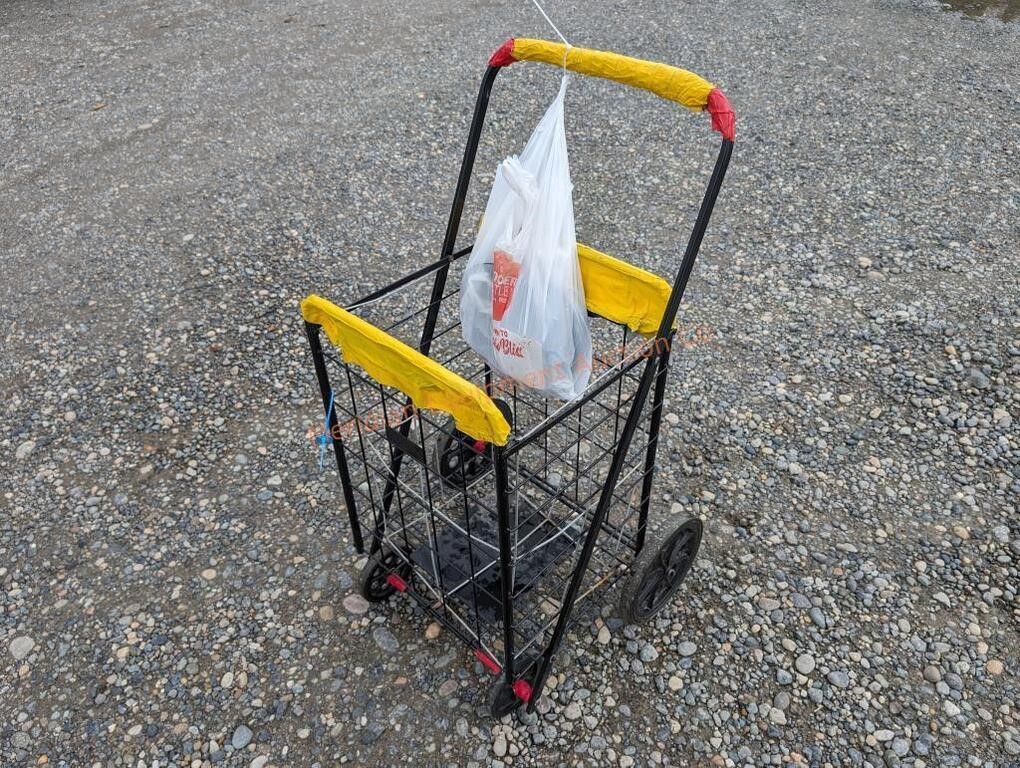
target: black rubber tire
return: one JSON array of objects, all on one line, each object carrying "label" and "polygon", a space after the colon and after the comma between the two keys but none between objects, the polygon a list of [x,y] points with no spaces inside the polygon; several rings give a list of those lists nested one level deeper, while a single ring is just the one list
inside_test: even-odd
[{"label": "black rubber tire", "polygon": [[466,484],[470,484],[488,469],[491,464],[488,447],[480,454],[472,449],[473,439],[456,429],[454,422],[451,418],[441,431],[442,435],[436,442],[432,455],[432,468],[446,484],[455,488],[461,488]]},{"label": "black rubber tire", "polygon": [[387,580],[387,576],[394,572],[406,579],[408,574],[408,567],[406,562],[394,553],[384,553],[380,550],[370,555],[358,578],[358,591],[369,603],[377,603],[385,601],[394,594],[396,590]]},{"label": "black rubber tire", "polygon": [[687,575],[696,557],[703,534],[703,525],[699,518],[689,518],[667,531],[655,536],[649,529],[644,546],[632,565],[621,595],[619,606],[622,617],[630,624],[640,624],[653,617],[669,603]]},{"label": "black rubber tire", "polygon": [[499,719],[511,713],[524,704],[522,700],[516,696],[511,687],[501,677],[494,681],[489,690],[488,701],[490,712],[493,717]]}]

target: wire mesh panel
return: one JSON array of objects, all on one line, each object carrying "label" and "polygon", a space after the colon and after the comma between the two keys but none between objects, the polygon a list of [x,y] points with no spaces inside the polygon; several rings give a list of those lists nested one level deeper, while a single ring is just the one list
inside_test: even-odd
[{"label": "wire mesh panel", "polygon": [[[462,339],[459,320],[459,262],[455,261],[443,291],[432,304],[432,288],[440,265],[348,309],[410,345],[419,347],[431,307],[437,310],[428,356],[481,387],[505,410],[513,429],[509,443],[500,449],[459,433],[445,413],[416,410],[402,392],[380,384],[332,347],[324,352],[341,441],[359,521],[374,532],[374,540],[389,557],[401,584],[487,659],[523,672],[545,649],[563,607],[564,586],[578,566],[578,555],[606,483],[627,415],[636,402],[642,371],[657,351],[651,341],[600,318],[592,318],[593,357],[591,381],[583,397],[570,403],[549,400],[511,380],[494,376]],[[614,576],[632,557],[647,508],[648,444],[655,432],[646,428],[654,406],[650,403],[628,450],[589,563],[582,597]],[[498,487],[497,454],[506,467],[505,488]]]}]

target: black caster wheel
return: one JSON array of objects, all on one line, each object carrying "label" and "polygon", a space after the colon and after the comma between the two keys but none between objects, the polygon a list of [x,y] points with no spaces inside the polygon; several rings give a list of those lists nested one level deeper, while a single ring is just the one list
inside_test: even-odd
[{"label": "black caster wheel", "polygon": [[699,549],[703,531],[702,522],[696,518],[689,518],[668,533],[655,536],[649,531],[645,544],[632,566],[620,599],[620,607],[623,618],[631,624],[639,624],[653,617],[670,601],[688,573]]},{"label": "black caster wheel", "polygon": [[500,678],[494,681],[489,691],[488,701],[491,714],[495,718],[501,718],[511,713],[525,703],[515,695],[511,686],[506,683],[504,679]]},{"label": "black caster wheel", "polygon": [[393,552],[384,552],[380,550],[369,556],[368,561],[362,570],[358,582],[358,589],[361,596],[371,603],[383,602],[393,595],[396,590],[387,580],[389,573],[396,573],[406,580],[409,574],[409,566],[403,559]]},{"label": "black caster wheel", "polygon": [[456,429],[452,418],[446,425],[436,444],[433,456],[433,466],[444,482],[459,489],[471,483],[489,469],[491,465],[489,445],[473,438]]}]

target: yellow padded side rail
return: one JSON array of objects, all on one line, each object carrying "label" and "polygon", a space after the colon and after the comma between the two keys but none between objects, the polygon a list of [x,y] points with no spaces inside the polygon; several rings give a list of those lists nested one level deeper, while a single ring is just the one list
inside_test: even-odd
[{"label": "yellow padded side rail", "polygon": [[625,325],[632,330],[647,336],[653,335],[658,329],[670,295],[671,287],[664,279],[629,263],[600,252],[578,242],[577,252],[587,307],[592,312],[611,321]]},{"label": "yellow padded side rail", "polygon": [[443,411],[452,416],[458,429],[474,438],[499,445],[506,445],[510,432],[510,427],[505,417],[482,389],[383,331],[319,296],[310,295],[301,302],[301,315],[308,322],[322,327],[332,343],[340,349],[346,362],[360,366],[374,379],[382,384],[399,389],[410,398],[417,408]]}]

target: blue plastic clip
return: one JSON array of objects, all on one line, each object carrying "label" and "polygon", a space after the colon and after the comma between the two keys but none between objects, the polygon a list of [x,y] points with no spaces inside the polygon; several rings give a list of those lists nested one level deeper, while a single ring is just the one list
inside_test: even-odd
[{"label": "blue plastic clip", "polygon": [[323,432],[315,439],[319,446],[319,457],[318,461],[320,470],[324,468],[324,456],[326,447],[330,441],[330,419],[333,412],[335,394],[331,389],[329,405],[326,412]]}]

